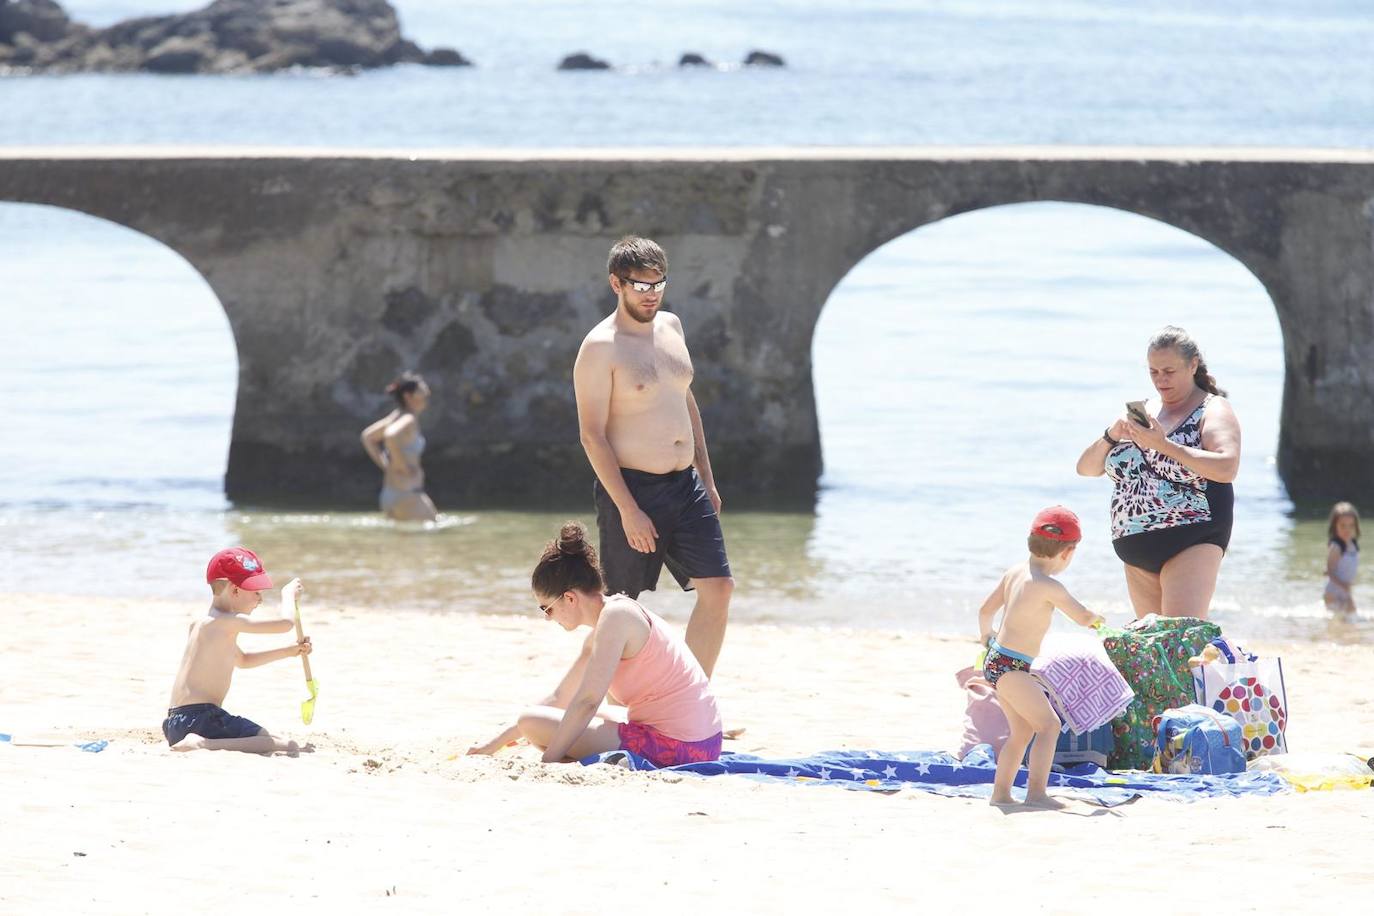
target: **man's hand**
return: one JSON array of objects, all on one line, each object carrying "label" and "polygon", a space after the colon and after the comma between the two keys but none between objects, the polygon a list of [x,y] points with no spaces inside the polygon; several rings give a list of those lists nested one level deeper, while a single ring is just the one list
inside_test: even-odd
[{"label": "man's hand", "polygon": [[628,512],[622,512],[622,524],[628,543],[634,550],[644,553],[650,553],[654,552],[658,534],[653,523],[646,513],[636,506]]},{"label": "man's hand", "polygon": [[721,515],[722,501],[718,491],[714,486],[707,487],[707,493],[717,515]]}]

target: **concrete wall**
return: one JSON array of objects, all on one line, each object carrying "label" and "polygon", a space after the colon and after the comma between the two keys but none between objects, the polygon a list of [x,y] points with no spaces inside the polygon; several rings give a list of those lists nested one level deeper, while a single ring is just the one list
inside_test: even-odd
[{"label": "concrete wall", "polygon": [[103,217],[152,236],[179,252],[206,278],[227,312],[238,346],[241,375],[225,489],[236,501],[371,503],[379,476],[359,451],[357,432],[387,406],[378,391],[400,368],[419,368],[438,394],[426,422],[430,487],[439,504],[584,503],[591,476],[578,442],[570,374],[581,336],[613,303],[605,286],[604,259],[611,240],[631,232],[663,242],[671,260],[670,306],[683,317],[697,369],[696,386],[717,471],[730,501],[810,505],[821,464],[810,358],[814,326],[831,289],[867,254],[897,236],[950,215],[1010,203],[1052,200],[1102,205],[1149,216],[1196,234],[1239,259],[1268,289],[1283,329],[1286,366],[1279,467],[1294,497],[1370,499],[1374,487],[1374,154],[1312,151],[1054,150],[785,150],[397,153],[0,150],[0,199],[56,205]]}]

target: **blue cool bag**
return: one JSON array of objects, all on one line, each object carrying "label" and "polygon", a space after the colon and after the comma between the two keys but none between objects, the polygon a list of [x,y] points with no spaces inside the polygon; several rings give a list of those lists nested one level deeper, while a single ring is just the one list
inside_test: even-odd
[{"label": "blue cool bag", "polygon": [[1111,722],[1080,735],[1075,735],[1070,731],[1062,731],[1057,741],[1053,761],[1055,765],[1068,765],[1087,762],[1106,769],[1108,759],[1114,750],[1115,742]]},{"label": "blue cool bag", "polygon": [[[1080,735],[1074,735],[1071,731],[1063,730],[1057,739],[1053,759],[1053,766],[1069,766],[1081,763],[1090,763],[1105,769],[1107,762],[1114,748],[1115,742],[1111,722]],[[1036,739],[1032,738],[1023,761],[1023,765],[1029,765],[1029,755]]]},{"label": "blue cool bag", "polygon": [[1156,719],[1156,739],[1153,770],[1157,773],[1221,775],[1246,771],[1246,763],[1240,725],[1232,718],[1200,705],[1192,704],[1179,708],[1167,710]]}]

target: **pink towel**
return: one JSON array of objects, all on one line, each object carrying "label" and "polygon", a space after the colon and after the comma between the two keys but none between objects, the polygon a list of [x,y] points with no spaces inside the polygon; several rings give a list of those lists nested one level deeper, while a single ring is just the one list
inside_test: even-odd
[{"label": "pink towel", "polygon": [[1066,728],[1077,735],[1091,731],[1122,715],[1134,698],[1134,693],[1098,644],[1094,642],[1091,647],[1079,647],[1041,654],[1033,663],[1031,671],[1040,681]]},{"label": "pink towel", "polygon": [[956,680],[966,694],[966,708],[961,745],[955,755],[960,761],[974,747],[980,744],[990,744],[994,749],[994,758],[1009,737],[1010,727],[997,699],[994,687],[983,678],[980,669],[966,668],[956,674]]}]

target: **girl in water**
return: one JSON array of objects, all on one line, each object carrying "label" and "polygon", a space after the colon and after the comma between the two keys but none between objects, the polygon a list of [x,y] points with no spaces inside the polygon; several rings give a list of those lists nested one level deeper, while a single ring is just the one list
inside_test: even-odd
[{"label": "girl in water", "polygon": [[[520,736],[544,750],[543,762],[562,762],[625,748],[661,767],[719,758],[722,740],[721,717],[704,671],[686,645],[661,618],[624,594],[606,596],[596,554],[581,523],[567,522],[557,540],[547,545],[532,575],[531,584],[541,613],[570,632],[585,626],[591,629],[579,656],[554,691],[541,704],[523,712],[516,723],[486,744],[470,748],[468,754],[492,754]],[[626,707],[627,722],[618,722],[600,707],[608,695]]]},{"label": "girl in water", "polygon": [[1324,600],[1327,608],[1334,611],[1355,612],[1355,605],[1352,590],[1358,566],[1358,538],[1360,533],[1359,516],[1355,507],[1349,502],[1338,502],[1331,510],[1328,527],[1329,545],[1327,563],[1327,583],[1324,593]]},{"label": "girl in water", "polygon": [[386,416],[366,428],[361,435],[362,444],[369,456],[384,474],[379,500],[381,511],[391,519],[431,521],[438,515],[435,506],[424,490],[424,476],[420,461],[425,444],[418,417],[427,407],[430,390],[421,375],[407,371],[387,386],[386,391],[397,401],[397,407]]}]

